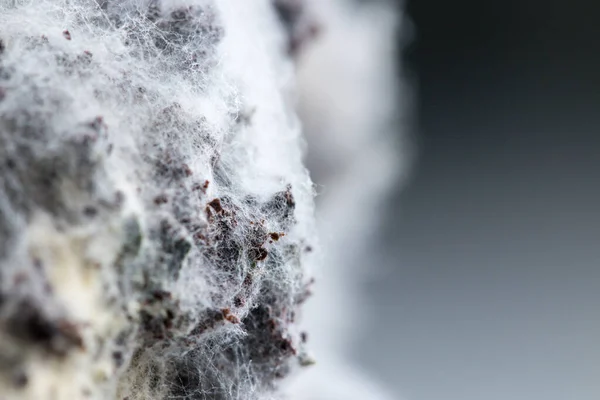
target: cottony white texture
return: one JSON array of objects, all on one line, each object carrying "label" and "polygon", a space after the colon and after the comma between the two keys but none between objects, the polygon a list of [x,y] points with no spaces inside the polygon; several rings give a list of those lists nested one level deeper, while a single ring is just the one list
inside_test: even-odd
[{"label": "cottony white texture", "polygon": [[314,296],[307,302],[305,309],[305,323],[311,335],[311,348],[318,356],[318,364],[295,379],[288,389],[293,400],[374,400],[400,399],[399,395],[386,388],[352,359],[354,342],[364,323],[370,323],[361,285],[367,275],[376,272],[377,231],[384,216],[385,205],[389,192],[396,187],[406,173],[409,159],[405,138],[398,131],[400,127],[400,100],[396,44],[401,14],[388,2],[369,2],[359,5],[355,2],[343,0],[312,0],[309,8],[316,20],[326,21],[318,39],[306,47],[298,59],[299,112],[308,141],[308,166],[319,189],[317,201],[317,219],[325,255],[323,262],[324,268],[316,274],[317,283]]},{"label": "cottony white texture", "polygon": [[274,397],[278,382],[296,366],[309,364],[296,323],[298,308],[309,294],[309,274],[316,242],[313,212],[313,185],[302,163],[300,127],[292,106],[293,67],[286,49],[286,35],[269,0],[0,0],[0,394],[2,399],[63,400],[86,399],[250,399]]}]

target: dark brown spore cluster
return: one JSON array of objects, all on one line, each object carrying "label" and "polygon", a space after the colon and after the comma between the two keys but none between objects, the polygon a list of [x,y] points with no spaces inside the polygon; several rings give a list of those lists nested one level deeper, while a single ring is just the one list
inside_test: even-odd
[{"label": "dark brown spore cluster", "polygon": [[[198,269],[211,264],[219,273],[221,290],[214,294],[212,303],[223,304],[223,308],[210,308],[200,311],[197,316],[180,315],[176,301],[169,294],[159,291],[148,299],[142,312],[143,320],[142,327],[146,351],[159,351],[173,355],[165,360],[167,367],[155,369],[165,376],[155,378],[162,382],[177,382],[169,388],[170,395],[202,399],[228,399],[232,391],[243,391],[255,386],[265,389],[273,388],[276,380],[289,373],[290,361],[298,355],[297,347],[302,346],[302,341],[291,336],[290,329],[301,301],[300,297],[286,301],[293,289],[281,284],[274,284],[264,280],[260,271],[267,271],[275,275],[289,264],[297,261],[300,252],[295,244],[273,245],[271,237],[284,234],[270,234],[264,225],[265,218],[277,222],[282,231],[293,227],[295,204],[290,186],[262,204],[250,196],[240,205],[229,197],[206,199],[205,213],[207,224],[189,219],[172,223],[170,233],[164,236],[163,243],[170,243],[171,249],[181,255],[197,249],[202,255]],[[223,335],[229,325],[239,326],[247,333],[241,338]],[[184,256],[169,260],[180,267],[186,260]],[[242,208],[252,207],[251,218],[242,212]],[[247,369],[241,376],[239,369],[242,363],[248,363]],[[185,330],[191,320],[196,321],[190,332]],[[239,312],[247,312],[241,319]],[[189,393],[196,393],[198,397],[192,397]],[[177,230],[188,234],[176,234]],[[232,293],[231,288],[239,288]],[[243,311],[246,304],[249,310]],[[252,304],[246,303],[251,298]]]}]

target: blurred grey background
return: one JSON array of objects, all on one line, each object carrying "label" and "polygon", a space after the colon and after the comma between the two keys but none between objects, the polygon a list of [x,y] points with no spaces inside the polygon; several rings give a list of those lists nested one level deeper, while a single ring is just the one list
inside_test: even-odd
[{"label": "blurred grey background", "polygon": [[370,327],[356,344],[356,358],[409,400],[599,400],[600,392],[600,137],[600,3],[591,1],[508,0],[499,2],[467,0],[412,0],[404,4],[415,30],[413,40],[402,56],[406,75],[414,89],[416,113],[411,122],[417,146],[417,156],[410,179],[390,199],[388,224],[382,231],[378,273],[364,284],[373,308]]}]

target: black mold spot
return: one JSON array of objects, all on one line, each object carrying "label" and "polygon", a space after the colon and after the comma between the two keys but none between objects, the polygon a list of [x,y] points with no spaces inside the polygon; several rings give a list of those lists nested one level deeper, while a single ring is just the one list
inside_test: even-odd
[{"label": "black mold spot", "polygon": [[71,350],[75,348],[83,348],[83,340],[79,333],[78,329],[75,325],[64,319],[54,320],[45,315],[42,309],[29,300],[24,300],[18,304],[13,314],[8,318],[7,323],[8,332],[13,335],[16,339],[28,341],[41,346],[50,353],[59,356],[64,356]]}]

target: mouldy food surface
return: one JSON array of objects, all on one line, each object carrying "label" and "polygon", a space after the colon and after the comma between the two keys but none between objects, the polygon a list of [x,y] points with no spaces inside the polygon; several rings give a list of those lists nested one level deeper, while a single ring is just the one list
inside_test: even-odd
[{"label": "mouldy food surface", "polygon": [[96,0],[0,0],[0,398],[5,399],[254,399],[276,390],[281,379],[298,366],[306,365],[305,336],[296,327],[300,306],[309,292],[311,253],[303,250],[314,243],[312,184],[301,161],[300,132],[289,99],[289,38],[270,1]]}]

